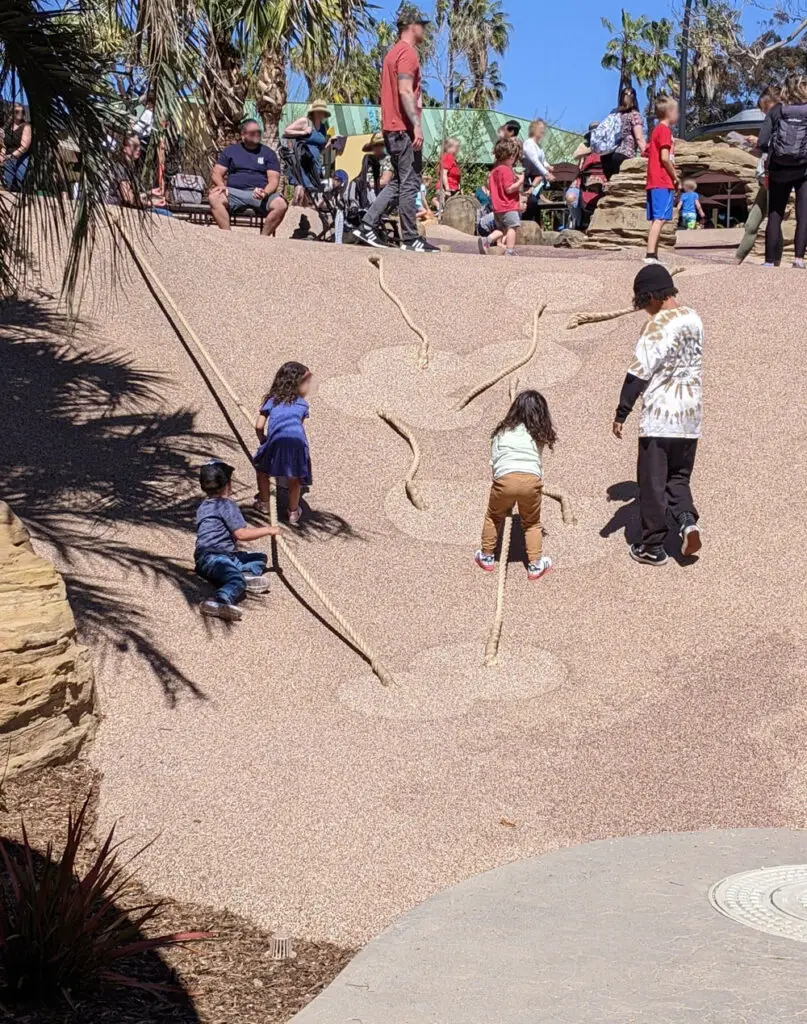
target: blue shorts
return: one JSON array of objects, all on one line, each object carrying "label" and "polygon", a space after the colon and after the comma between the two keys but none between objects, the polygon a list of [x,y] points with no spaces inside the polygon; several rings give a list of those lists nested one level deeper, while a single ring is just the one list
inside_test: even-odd
[{"label": "blue shorts", "polygon": [[653,188],[647,190],[646,217],[648,221],[660,220],[673,221],[674,199],[674,189]]}]

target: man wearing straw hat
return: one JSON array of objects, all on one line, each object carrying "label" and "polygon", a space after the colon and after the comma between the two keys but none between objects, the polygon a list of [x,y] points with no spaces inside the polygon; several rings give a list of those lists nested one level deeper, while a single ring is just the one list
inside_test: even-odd
[{"label": "man wearing straw hat", "polygon": [[422,105],[420,65],[417,48],[423,41],[428,20],[418,8],[409,3],[401,3],[397,13],[398,39],[384,59],[381,83],[381,115],[384,140],[392,163],[393,177],[366,213],[363,222],[353,233],[359,242],[375,247],[382,247],[386,244],[377,230],[390,205],[398,201],[402,250],[414,252],[435,252],[440,250],[418,236],[416,216],[416,200],[421,188],[423,134],[421,120]]}]

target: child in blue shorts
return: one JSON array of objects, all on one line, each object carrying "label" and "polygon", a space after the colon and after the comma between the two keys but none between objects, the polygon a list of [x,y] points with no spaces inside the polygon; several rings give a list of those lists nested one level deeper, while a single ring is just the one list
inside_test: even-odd
[{"label": "child in blue shorts", "polygon": [[242,552],[237,549],[237,542],[255,540],[279,534],[278,528],[270,526],[249,527],[232,496],[231,480],[234,468],[219,460],[213,460],[201,467],[199,481],[206,498],[199,505],[196,515],[196,545],[194,554],[196,573],[217,587],[215,597],[204,601],[200,611],[205,615],[232,621],[240,620],[243,614],[237,604],[247,592],[258,594],[268,591],[268,581],[263,577],[268,557],[264,552]]},{"label": "child in blue shorts", "polygon": [[695,180],[689,179],[683,181],[683,190],[680,196],[680,214],[682,227],[687,230],[692,230],[696,229],[698,221],[705,218]]},{"label": "child in blue shorts", "polygon": [[647,196],[647,219],[650,223],[645,263],[657,263],[659,243],[664,224],[673,220],[676,190],[680,189],[680,180],[675,167],[672,129],[679,121],[678,103],[670,97],[663,96],[657,100],[655,110],[657,123],[650,137],[647,152],[648,163],[646,184]]}]

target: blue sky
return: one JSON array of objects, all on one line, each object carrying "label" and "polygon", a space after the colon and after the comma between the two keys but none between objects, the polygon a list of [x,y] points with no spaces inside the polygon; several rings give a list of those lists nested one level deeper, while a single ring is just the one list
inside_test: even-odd
[{"label": "blue sky", "polygon": [[[567,8],[562,5],[549,6],[534,0],[503,0],[503,6],[513,27],[509,49],[501,63],[502,77],[507,87],[500,109],[505,112],[527,118],[541,115],[561,127],[574,130],[585,128],[591,120],[600,119],[613,105],[618,82],[616,72],[603,70],[600,63],[609,35],[600,23],[602,15],[618,25],[622,3],[612,1],[578,0]],[[623,4],[632,15],[643,13],[650,18],[673,17],[671,0],[642,0],[638,3]],[[374,0],[379,7],[378,16],[387,16],[395,11],[398,0]],[[431,4],[421,0],[422,9],[429,9]],[[748,25],[750,35],[754,25]]]}]

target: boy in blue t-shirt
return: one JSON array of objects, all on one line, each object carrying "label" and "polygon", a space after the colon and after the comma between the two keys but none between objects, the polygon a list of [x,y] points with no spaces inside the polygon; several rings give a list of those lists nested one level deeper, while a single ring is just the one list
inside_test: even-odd
[{"label": "boy in blue t-shirt", "polygon": [[220,460],[212,460],[201,467],[199,480],[201,488],[207,496],[198,507],[196,515],[196,545],[194,554],[196,573],[218,587],[214,598],[203,601],[201,608],[202,614],[232,621],[240,620],[243,612],[236,606],[246,592],[258,594],[268,592],[268,582],[263,576],[268,556],[262,552],[241,552],[237,550],[237,542],[258,540],[264,537],[279,535],[279,528],[272,526],[249,527],[236,503],[231,497],[233,468]]},{"label": "boy in blue t-shirt", "polygon": [[698,220],[704,221],[705,217],[697,190],[695,181],[688,179],[683,182],[682,191],[680,198],[680,210],[682,225],[685,229],[692,230],[696,228]]}]

